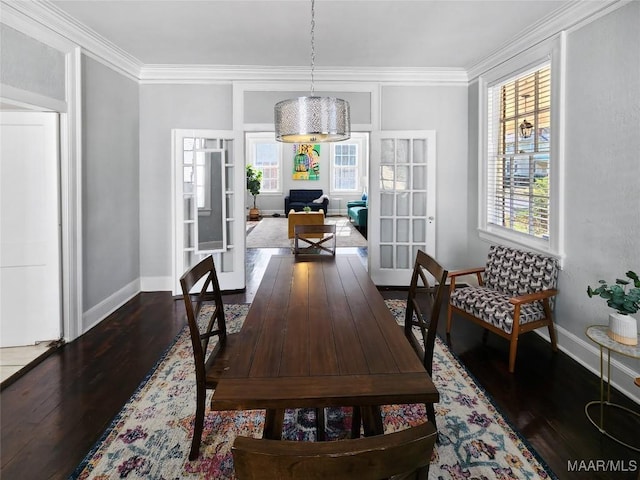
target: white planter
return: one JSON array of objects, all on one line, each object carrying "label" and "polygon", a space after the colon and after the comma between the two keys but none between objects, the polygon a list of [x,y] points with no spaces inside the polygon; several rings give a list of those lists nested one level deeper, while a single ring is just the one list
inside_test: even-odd
[{"label": "white planter", "polygon": [[638,338],[637,323],[635,318],[629,315],[624,315],[617,313],[609,314],[609,325],[607,335],[613,340],[626,345],[638,345]]}]

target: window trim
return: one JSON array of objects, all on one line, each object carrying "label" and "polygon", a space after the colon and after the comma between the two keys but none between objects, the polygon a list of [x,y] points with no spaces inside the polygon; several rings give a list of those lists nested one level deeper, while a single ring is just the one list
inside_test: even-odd
[{"label": "window trim", "polygon": [[247,165],[255,166],[255,150],[254,146],[259,143],[271,143],[275,144],[277,148],[278,168],[278,179],[279,189],[275,191],[261,191],[260,195],[270,196],[271,195],[283,195],[284,189],[283,154],[282,143],[275,140],[274,132],[246,132],[245,136],[246,142],[245,148],[247,153]]},{"label": "window trim", "polygon": [[[562,32],[556,37],[529,49],[479,76],[478,83],[479,90],[478,121],[478,232],[481,239],[491,242],[529,249],[556,256],[562,261],[564,254],[564,176],[565,96],[566,33]],[[549,239],[545,240],[488,223],[487,214],[487,192],[488,188],[487,171],[489,162],[488,155],[488,88],[531,70],[544,63],[551,63],[551,123],[549,215]]]},{"label": "window trim", "polygon": [[341,195],[360,194],[365,186],[362,180],[368,177],[368,162],[369,156],[368,152],[369,144],[369,134],[366,132],[351,132],[351,138],[339,143],[344,144],[357,144],[357,164],[358,172],[356,182],[356,188],[352,190],[338,190],[334,189],[335,173],[335,148],[338,143],[330,143],[330,176],[329,195]]}]

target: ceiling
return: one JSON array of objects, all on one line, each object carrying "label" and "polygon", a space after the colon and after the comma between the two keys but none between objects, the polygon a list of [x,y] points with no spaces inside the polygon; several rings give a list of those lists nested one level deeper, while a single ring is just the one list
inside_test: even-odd
[{"label": "ceiling", "polygon": [[[467,69],[525,33],[534,26],[553,17],[555,12],[573,1],[524,0],[494,1],[470,0],[316,0],[315,11],[316,65],[320,67]],[[171,64],[288,67],[307,66],[310,62],[310,34],[311,2],[304,0],[209,0],[191,1],[73,0],[50,2],[143,64]]]}]

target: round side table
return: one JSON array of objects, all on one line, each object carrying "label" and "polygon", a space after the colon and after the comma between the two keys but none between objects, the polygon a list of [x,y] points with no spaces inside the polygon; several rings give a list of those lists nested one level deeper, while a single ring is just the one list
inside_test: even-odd
[{"label": "round side table", "polygon": [[[623,445],[635,451],[640,452],[640,447],[628,444],[615,437],[607,431],[604,422],[604,414],[605,406],[620,409],[630,415],[640,418],[640,413],[634,411],[621,405],[610,402],[611,389],[610,384],[611,367],[610,362],[612,351],[619,354],[638,359],[640,358],[640,345],[630,346],[615,341],[607,335],[608,326],[604,325],[594,325],[587,328],[586,333],[587,337],[599,346],[600,350],[600,400],[587,403],[585,407],[585,414],[590,421],[600,432],[618,443]],[[600,409],[600,417],[598,423],[593,419],[588,409],[593,405],[599,405]],[[605,382],[604,370],[604,352],[605,348],[607,352],[607,372]],[[605,396],[605,383],[606,381],[606,399]]]}]

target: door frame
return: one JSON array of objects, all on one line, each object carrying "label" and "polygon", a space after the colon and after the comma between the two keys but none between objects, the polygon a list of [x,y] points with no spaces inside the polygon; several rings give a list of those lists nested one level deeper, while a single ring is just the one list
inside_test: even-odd
[{"label": "door frame", "polygon": [[[432,256],[436,254],[436,175],[436,130],[413,130],[399,131],[379,131],[372,133],[369,181],[368,250],[369,274],[376,285],[393,286],[409,285],[415,256],[414,250],[423,244],[426,253]],[[426,169],[425,188],[407,188],[407,192],[426,193],[426,203],[425,217],[413,214],[401,216],[396,212],[388,217],[394,220],[403,219],[415,220],[425,219],[425,237],[424,242],[417,240],[414,235],[414,226],[410,222],[409,231],[410,239],[405,242],[398,242],[396,238],[383,243],[393,246],[393,255],[394,268],[382,268],[381,239],[381,219],[382,215],[381,194],[381,181],[380,177],[382,152],[381,143],[383,139],[404,140],[418,140],[426,142]],[[408,250],[408,257],[407,268],[400,268],[396,267],[398,246],[405,246]],[[408,153],[410,160],[407,164],[412,168],[419,167],[422,163],[413,163],[413,148]],[[409,208],[413,210],[413,200],[409,200]],[[388,192],[394,194],[397,200],[398,190]],[[414,179],[412,172],[408,179]]]},{"label": "door frame", "polygon": [[[184,208],[182,144],[179,140],[186,137],[208,138],[233,142],[233,150],[225,154],[225,172],[228,168],[227,177],[232,181],[225,184],[227,198],[226,202],[227,250],[230,254],[225,262],[224,252],[213,253],[221,289],[226,290],[241,290],[245,288],[245,222],[244,213],[245,179],[244,160],[239,157],[238,135],[234,131],[207,129],[171,129],[171,187],[172,209],[171,213],[172,235],[172,293],[177,296],[182,294],[179,278],[189,265],[185,265],[184,256],[186,250],[192,251],[190,247],[185,247],[184,228]],[[193,251],[193,255],[202,257],[206,255]]]},{"label": "door frame", "polygon": [[59,113],[60,176],[61,266],[62,304],[63,326],[62,333],[64,341],[69,342],[84,333],[83,317],[82,208],[82,92],[81,77],[82,51],[79,46],[35,21],[29,15],[29,4],[2,3],[2,23],[63,53],[65,57],[65,100],[60,100],[4,84],[1,85],[2,96],[0,100],[22,109],[37,111],[49,111]]}]

